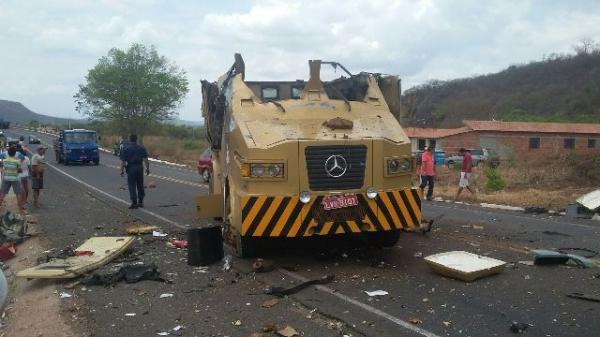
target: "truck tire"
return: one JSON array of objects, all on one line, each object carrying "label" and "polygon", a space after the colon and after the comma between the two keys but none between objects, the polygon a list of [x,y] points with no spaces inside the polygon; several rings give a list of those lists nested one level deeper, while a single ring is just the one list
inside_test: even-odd
[{"label": "truck tire", "polygon": [[95,160],[94,159],[93,164],[96,166],[98,166],[100,161],[99,160],[99,159]]}]

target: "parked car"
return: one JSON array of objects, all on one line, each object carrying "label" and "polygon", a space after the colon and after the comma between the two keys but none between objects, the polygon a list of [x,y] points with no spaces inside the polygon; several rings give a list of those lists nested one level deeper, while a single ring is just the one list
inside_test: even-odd
[{"label": "parked car", "polygon": [[31,134],[28,138],[28,143],[31,144],[41,144],[41,143],[40,139],[32,135]]},{"label": "parked car", "polygon": [[200,156],[197,167],[199,175],[200,174],[201,175],[204,182],[209,182],[211,176],[213,171],[212,162],[212,150],[208,147]]},{"label": "parked car", "polygon": [[[473,166],[477,166],[481,163],[485,163],[489,157],[489,153],[487,149],[468,149],[472,156]],[[462,164],[464,158],[458,154],[454,154],[445,158],[445,163],[448,167],[452,166],[456,164]]]}]

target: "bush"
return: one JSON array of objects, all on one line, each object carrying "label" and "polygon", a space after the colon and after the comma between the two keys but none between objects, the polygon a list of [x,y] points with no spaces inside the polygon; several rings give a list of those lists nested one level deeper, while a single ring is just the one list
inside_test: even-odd
[{"label": "bush", "polygon": [[493,192],[498,191],[503,189],[506,185],[505,181],[503,180],[496,169],[489,168],[485,170],[485,174],[486,178],[485,187],[486,192]]}]

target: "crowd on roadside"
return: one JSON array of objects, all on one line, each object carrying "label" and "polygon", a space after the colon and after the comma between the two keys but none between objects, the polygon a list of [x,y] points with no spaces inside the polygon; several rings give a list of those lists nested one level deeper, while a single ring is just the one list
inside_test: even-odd
[{"label": "crowd on roadside", "polygon": [[45,156],[46,147],[39,146],[33,154],[24,142],[24,138],[22,135],[17,144],[5,144],[0,140],[0,177],[1,182],[0,187],[0,208],[2,205],[5,197],[12,189],[16,196],[21,215],[26,212],[29,202],[30,189],[33,191],[33,204],[36,208],[40,206],[39,199],[41,189],[43,189],[43,183]]}]

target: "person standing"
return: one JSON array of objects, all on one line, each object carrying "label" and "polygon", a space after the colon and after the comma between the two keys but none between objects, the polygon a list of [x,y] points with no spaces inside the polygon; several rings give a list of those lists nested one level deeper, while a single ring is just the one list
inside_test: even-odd
[{"label": "person standing", "polygon": [[421,173],[420,171],[421,179],[421,185],[420,183],[421,194],[423,194],[424,188],[428,185],[426,200],[432,200],[433,191],[434,187],[435,167],[434,157],[433,152],[429,146],[426,146],[421,156]]},{"label": "person standing", "polygon": [[29,182],[31,163],[29,158],[26,154],[25,149],[20,150],[21,155],[20,157],[22,170],[20,174],[19,173],[19,178],[21,186],[21,195],[23,204],[26,205],[28,201],[29,189]]},{"label": "person standing", "polygon": [[3,202],[6,195],[10,191],[11,187],[17,198],[17,202],[19,207],[20,213],[24,213],[24,207],[22,201],[20,186],[19,175],[22,169],[20,160],[14,157],[17,152],[15,147],[10,147],[8,150],[8,157],[3,160],[2,173],[2,181],[0,189],[0,207]]},{"label": "person standing", "polygon": [[470,188],[469,183],[470,176],[472,171],[473,163],[471,153],[467,150],[462,147],[459,151],[459,155],[463,157],[463,160],[461,166],[460,178],[459,183],[459,187],[455,199],[456,202],[465,187],[470,193],[474,195],[474,191]]},{"label": "person standing", "polygon": [[121,158],[122,162],[121,167],[121,175],[124,175],[125,171],[127,172],[127,180],[131,203],[129,209],[134,209],[140,207],[144,207],[143,201],[145,196],[143,174],[143,163],[146,167],[145,171],[146,175],[149,175],[149,164],[147,150],[143,145],[137,144],[137,135],[132,134],[129,138],[129,143],[123,149],[121,153]]},{"label": "person standing", "polygon": [[43,180],[45,160],[45,154],[46,148],[41,146],[37,148],[36,153],[32,156],[31,160],[31,164],[32,186],[34,202],[34,206],[38,207],[40,206],[39,202],[40,190],[43,189]]}]

